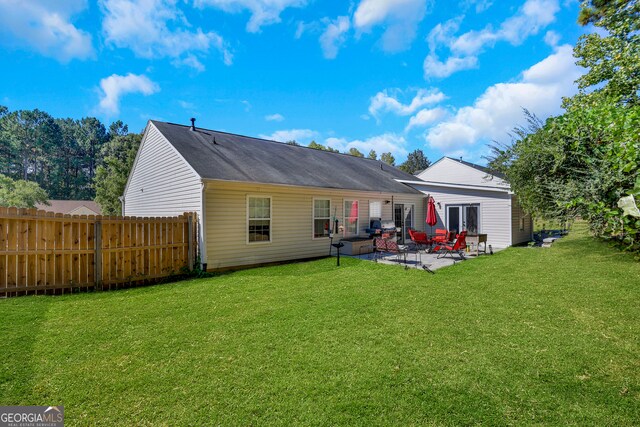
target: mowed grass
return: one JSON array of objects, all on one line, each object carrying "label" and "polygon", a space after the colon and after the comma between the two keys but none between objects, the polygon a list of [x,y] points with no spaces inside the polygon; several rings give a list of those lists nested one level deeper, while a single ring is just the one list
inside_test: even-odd
[{"label": "mowed grass", "polygon": [[337,269],[334,259],[243,271],[217,277],[122,291],[51,297],[24,297],[0,301],[0,405],[65,405],[67,425],[513,425],[542,424],[565,425],[640,425],[640,264],[631,257],[590,238],[578,224],[572,233],[549,249],[514,248],[437,271],[436,275],[345,258]]}]

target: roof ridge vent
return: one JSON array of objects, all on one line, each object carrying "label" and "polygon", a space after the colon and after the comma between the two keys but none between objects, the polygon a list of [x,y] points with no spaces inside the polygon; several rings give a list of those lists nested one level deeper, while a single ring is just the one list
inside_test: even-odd
[{"label": "roof ridge vent", "polygon": [[195,127],[195,123],[196,119],[194,118],[190,118],[191,124],[190,130],[193,131],[197,130],[196,129]]}]

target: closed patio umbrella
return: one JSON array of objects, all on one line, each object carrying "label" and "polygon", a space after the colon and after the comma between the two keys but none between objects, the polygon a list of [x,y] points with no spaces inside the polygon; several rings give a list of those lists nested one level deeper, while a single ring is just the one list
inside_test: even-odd
[{"label": "closed patio umbrella", "polygon": [[427,226],[428,224],[431,228],[431,234],[433,234],[433,227],[437,222],[435,203],[433,196],[429,196],[427,207],[426,220]]}]

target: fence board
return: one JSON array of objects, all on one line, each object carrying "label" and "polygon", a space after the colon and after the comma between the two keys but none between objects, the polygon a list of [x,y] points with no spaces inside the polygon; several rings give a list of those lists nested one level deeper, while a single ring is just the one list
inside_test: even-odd
[{"label": "fence board", "polygon": [[165,218],[133,217],[110,217],[79,215],[65,215],[31,209],[0,208],[0,297],[34,293],[62,293],[74,290],[93,288],[99,280],[105,290],[127,284],[135,284],[155,280],[178,273],[185,267],[190,268],[190,261],[196,257],[195,232],[191,232],[189,222],[196,223],[194,214],[189,213],[178,217]]}]

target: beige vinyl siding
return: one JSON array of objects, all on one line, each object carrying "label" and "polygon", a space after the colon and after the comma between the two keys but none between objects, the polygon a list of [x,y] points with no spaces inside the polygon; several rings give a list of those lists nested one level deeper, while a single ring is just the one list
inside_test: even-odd
[{"label": "beige vinyl siding", "polygon": [[200,178],[151,122],[148,127],[134,166],[125,194],[125,215],[134,216],[173,216],[188,212],[201,212],[201,187]]},{"label": "beige vinyl siding", "polygon": [[[522,208],[518,201],[516,196],[512,194],[512,241],[514,245],[531,241],[533,225],[532,216],[526,213]],[[524,221],[524,229],[520,230],[522,218]]]},{"label": "beige vinyl siding", "polygon": [[[359,200],[359,235],[366,236],[365,230],[369,225],[369,200],[382,200],[383,219],[392,219],[392,203],[384,204],[384,200],[392,201],[392,194],[363,192],[269,185],[209,181],[206,186],[205,197],[206,242],[208,269],[215,269],[324,256],[329,254],[329,238],[313,238],[313,198],[331,199],[331,216],[335,214],[343,225],[344,200]],[[270,196],[272,201],[271,210],[271,242],[257,244],[247,243],[247,198],[249,196]],[[414,203],[416,207],[416,216],[424,218],[423,195],[394,195],[393,200],[398,203]],[[339,240],[343,235],[336,235],[334,241]]]},{"label": "beige vinyl siding", "polygon": [[448,158],[444,158],[416,176],[422,180],[427,181],[464,185],[475,185],[493,187],[499,187],[508,188],[509,184],[497,177],[492,177],[481,171],[459,162]]},{"label": "beige vinyl siding", "polygon": [[[433,228],[446,228],[446,205],[479,204],[479,232],[487,235],[487,243],[498,248],[503,248],[511,245],[511,196],[505,192],[495,192],[491,191],[433,187],[426,185],[415,186],[424,193],[432,195],[436,203],[436,211],[438,222]],[[432,229],[427,226],[428,232]]]}]

